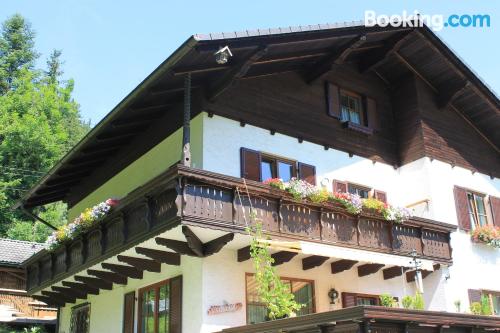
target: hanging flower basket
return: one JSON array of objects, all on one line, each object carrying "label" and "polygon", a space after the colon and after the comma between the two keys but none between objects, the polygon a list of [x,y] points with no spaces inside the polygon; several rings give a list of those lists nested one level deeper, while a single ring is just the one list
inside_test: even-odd
[{"label": "hanging flower basket", "polygon": [[483,243],[492,247],[496,248],[500,248],[500,227],[495,226],[491,225],[487,225],[481,226],[475,228],[471,233],[471,237],[472,241],[479,243]]}]

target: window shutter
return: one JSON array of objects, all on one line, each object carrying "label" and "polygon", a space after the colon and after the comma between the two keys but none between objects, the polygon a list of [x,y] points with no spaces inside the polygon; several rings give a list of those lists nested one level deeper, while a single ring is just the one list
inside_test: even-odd
[{"label": "window shutter", "polygon": [[352,293],[342,292],[342,307],[344,308],[356,306],[356,294]]},{"label": "window shutter", "polygon": [[481,292],[480,290],[470,289],[468,291],[469,301],[470,305],[471,304],[475,302],[481,302]]},{"label": "window shutter", "polygon": [[493,224],[498,227],[500,227],[500,198],[489,196],[489,201],[491,209],[493,220]]},{"label": "window shutter", "polygon": [[298,175],[299,179],[301,179],[313,185],[316,185],[316,181],[315,166],[299,162],[298,165]]},{"label": "window shutter", "polygon": [[386,192],[381,191],[377,190],[374,190],[374,198],[385,203],[387,203],[387,196]]},{"label": "window shutter", "polygon": [[338,119],[340,119],[340,102],[339,87],[336,85],[326,81],[325,85],[327,104],[327,111],[328,115],[334,117]]},{"label": "window shutter", "polygon": [[178,276],[170,279],[170,320],[169,329],[170,327],[169,333],[182,333],[182,276]]},{"label": "window shutter", "polygon": [[367,122],[367,126],[375,130],[378,130],[380,126],[379,121],[378,114],[376,108],[376,104],[375,100],[369,97],[365,97],[365,102],[364,104],[366,112]]},{"label": "window shutter", "polygon": [[459,229],[460,228],[467,231],[471,228],[467,202],[467,195],[466,191],[462,188],[455,186],[454,189],[454,194],[456,210]]},{"label": "window shutter", "polygon": [[253,150],[245,148],[241,148],[241,177],[251,180],[257,181],[261,181],[261,156],[260,152]]},{"label": "window shutter", "polygon": [[341,181],[337,180],[333,180],[333,192],[346,193],[348,192],[348,183],[346,182]]},{"label": "window shutter", "polygon": [[134,333],[134,327],[135,305],[135,290],[124,295],[124,310],[123,329],[123,333]]}]

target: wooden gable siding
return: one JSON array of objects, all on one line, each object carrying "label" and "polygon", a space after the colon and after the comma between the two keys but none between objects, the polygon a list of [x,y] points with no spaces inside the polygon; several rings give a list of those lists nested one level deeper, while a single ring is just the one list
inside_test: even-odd
[{"label": "wooden gable siding", "polygon": [[416,83],[425,152],[425,156],[433,158],[458,166],[477,171],[489,175],[500,176],[500,154],[460,115],[453,108],[439,109],[436,104],[436,99],[434,93],[421,81],[417,79]]},{"label": "wooden gable siding", "polygon": [[[242,80],[234,87],[226,91],[213,103],[207,103],[207,110],[215,114],[295,137],[299,138],[375,160],[384,162],[392,165],[398,162],[390,96],[384,87],[383,83],[370,75],[361,75],[353,67],[345,66],[337,66],[322,79],[310,85],[306,83],[299,73],[293,72],[270,76]],[[343,128],[339,120],[328,115],[325,92],[325,80],[335,83],[341,89],[345,89],[375,99],[381,127],[372,135],[366,135]]]}]

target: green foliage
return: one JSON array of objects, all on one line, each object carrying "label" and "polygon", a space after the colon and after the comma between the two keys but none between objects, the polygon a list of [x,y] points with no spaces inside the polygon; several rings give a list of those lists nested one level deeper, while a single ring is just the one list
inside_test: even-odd
[{"label": "green foliage", "polygon": [[[49,228],[28,218],[19,211],[13,211],[9,208],[73,146],[81,139],[90,127],[81,120],[78,104],[72,98],[74,82],[70,80],[61,84],[57,78],[62,71],[60,67],[59,52],[53,53],[49,62],[52,67],[45,73],[33,68],[34,61],[38,56],[34,49],[34,33],[29,23],[19,15],[15,15],[4,22],[0,39],[0,236],[33,241],[43,241],[50,232]],[[60,203],[39,208],[35,212],[54,225],[59,225],[65,222],[66,207]]]},{"label": "green foliage", "polygon": [[328,201],[330,196],[330,194],[326,188],[322,188],[322,189],[311,194],[308,199],[315,203],[323,203]]},{"label": "green foliage", "polygon": [[479,302],[474,302],[470,304],[470,312],[475,315],[481,315],[481,311],[482,311],[481,307],[481,303]]},{"label": "green foliage", "polygon": [[456,308],[456,311],[459,312],[461,311],[461,301],[458,299],[454,301],[454,304]]},{"label": "green foliage", "polygon": [[413,309],[418,310],[424,310],[425,306],[423,296],[421,293],[417,292],[414,297],[413,300]]},{"label": "green foliage", "polygon": [[250,246],[250,253],[253,260],[255,271],[255,279],[257,283],[257,291],[262,302],[265,303],[268,311],[268,317],[272,320],[291,316],[303,306],[295,301],[293,293],[291,293],[289,287],[283,283],[273,266],[274,259],[272,258],[267,245],[263,240],[262,224],[260,220],[255,219],[255,213],[252,213],[252,219],[254,222],[254,227],[248,227],[247,231],[252,238]]},{"label": "green foliage", "polygon": [[409,295],[407,295],[402,298],[402,304],[403,308],[408,309],[414,308],[413,307],[413,297]]},{"label": "green foliage", "polygon": [[483,294],[481,297],[481,314],[484,315],[492,315],[492,311],[490,305],[489,297]]},{"label": "green foliage", "polygon": [[385,293],[386,294],[381,294],[379,297],[381,306],[390,307],[396,307],[397,305],[397,303],[393,296],[389,294]]}]

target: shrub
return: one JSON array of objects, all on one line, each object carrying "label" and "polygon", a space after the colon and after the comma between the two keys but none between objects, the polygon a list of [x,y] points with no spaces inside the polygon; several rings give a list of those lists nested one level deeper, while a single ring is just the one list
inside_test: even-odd
[{"label": "shrub", "polygon": [[397,305],[397,303],[393,296],[389,294],[381,294],[379,297],[380,301],[380,305],[387,307],[396,307]]},{"label": "shrub", "polygon": [[481,298],[481,314],[484,315],[492,315],[489,299],[486,295],[482,295]]},{"label": "shrub", "polygon": [[481,303],[479,302],[472,302],[470,306],[470,312],[475,315],[480,315],[481,313]]},{"label": "shrub", "polygon": [[424,310],[425,306],[423,297],[421,293],[417,292],[414,297],[413,302],[413,309],[418,310]]},{"label": "shrub", "polygon": [[402,302],[403,308],[408,309],[412,309],[413,307],[413,297],[409,295],[407,295],[402,298]]}]

